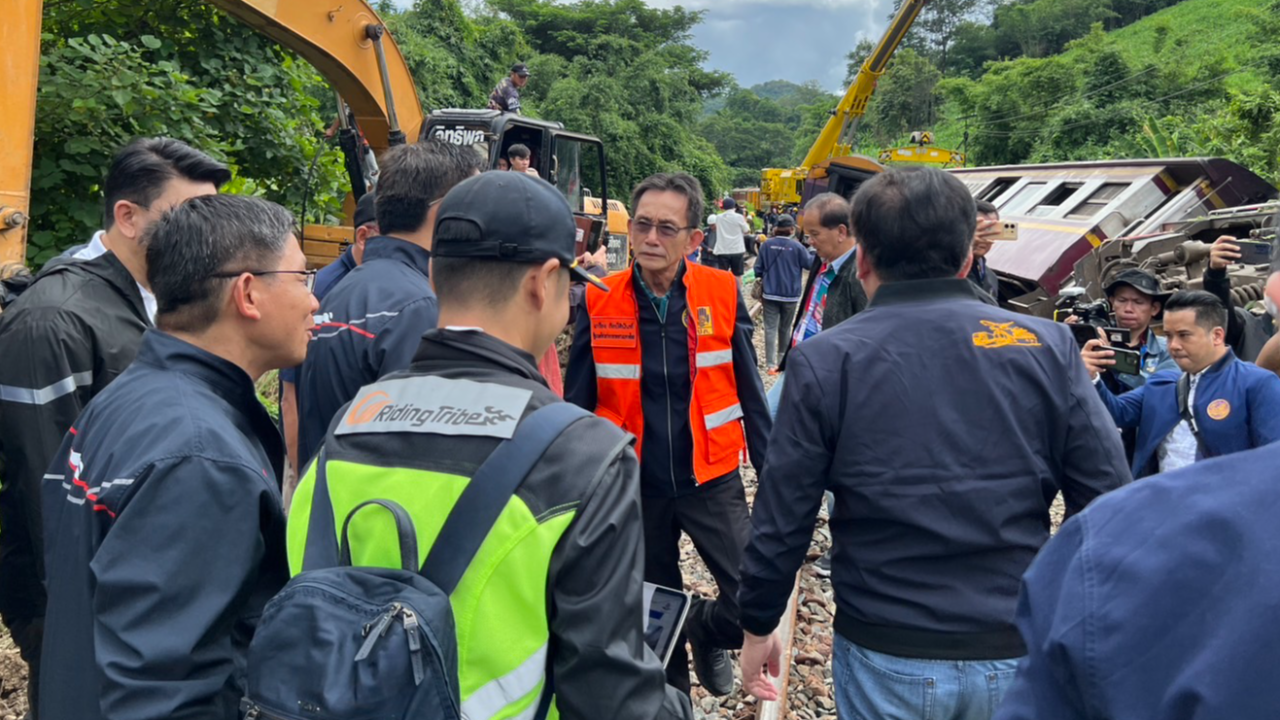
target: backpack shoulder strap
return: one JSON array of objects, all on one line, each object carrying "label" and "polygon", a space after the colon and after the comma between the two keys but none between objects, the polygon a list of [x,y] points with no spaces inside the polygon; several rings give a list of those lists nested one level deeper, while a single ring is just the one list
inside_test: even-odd
[{"label": "backpack shoulder strap", "polygon": [[521,422],[512,438],[501,443],[476,472],[459,498],[433,545],[421,570],[422,574],[446,594],[452,593],[511,497],[552,443],[574,422],[592,415],[578,406],[565,402],[558,402],[536,410]]},{"label": "backpack shoulder strap", "polygon": [[316,475],[306,537],[302,567],[302,571],[333,567],[339,564],[339,548],[333,508],[327,484],[326,459],[326,447],[322,445],[315,460]]},{"label": "backpack shoulder strap", "polygon": [[1178,379],[1176,387],[1176,393],[1179,415],[1181,419],[1187,422],[1196,441],[1201,458],[1206,459],[1211,457],[1201,435],[1193,410],[1189,405],[1190,385],[1190,376],[1184,372]]}]

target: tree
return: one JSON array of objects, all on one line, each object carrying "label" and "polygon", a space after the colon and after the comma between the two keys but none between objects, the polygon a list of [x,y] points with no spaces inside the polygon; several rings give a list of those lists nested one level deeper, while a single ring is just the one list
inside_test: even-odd
[{"label": "tree", "polygon": [[886,69],[868,106],[864,130],[869,132],[879,146],[885,146],[908,132],[930,128],[934,119],[935,89],[942,76],[941,72],[924,57],[909,48],[899,51]]},{"label": "tree", "polygon": [[308,193],[322,215],[340,211],[344,184],[340,154],[318,138],[334,112],[317,99],[331,97],[314,69],[254,31],[200,2],[134,3],[121,0],[76,0],[46,5],[36,129],[28,261],[37,266],[72,245],[85,242],[102,225],[101,182],[113,153],[138,136],[167,136],[180,139],[228,163],[235,174],[228,190],[262,195],[296,209]]},{"label": "tree", "polygon": [[[940,72],[947,74],[949,67],[949,54],[957,32],[964,23],[989,11],[995,4],[990,0],[931,0],[921,10],[909,35],[909,41],[904,43],[906,48],[915,49],[925,56],[931,59]],[[904,0],[895,0],[894,14],[902,7]]]},{"label": "tree", "polygon": [[646,176],[658,171],[686,170],[700,179],[710,198],[729,188],[729,170],[710,142],[695,132],[704,101],[727,85],[728,76],[703,69],[706,53],[690,44],[691,31],[703,15],[681,9],[653,9],[639,0],[583,0],[572,4],[547,0],[491,0],[491,6],[512,20],[536,54],[529,61],[537,70],[524,92],[543,117],[560,121],[568,128],[600,137],[605,143],[609,159],[609,182],[614,194],[623,194]]}]

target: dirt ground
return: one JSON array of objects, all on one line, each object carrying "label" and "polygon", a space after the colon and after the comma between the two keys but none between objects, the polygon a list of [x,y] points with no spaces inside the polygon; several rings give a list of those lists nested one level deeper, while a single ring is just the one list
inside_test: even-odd
[{"label": "dirt ground", "polygon": [[26,712],[27,706],[26,688],[27,678],[27,666],[22,660],[6,629],[0,626],[0,720],[20,720]]}]

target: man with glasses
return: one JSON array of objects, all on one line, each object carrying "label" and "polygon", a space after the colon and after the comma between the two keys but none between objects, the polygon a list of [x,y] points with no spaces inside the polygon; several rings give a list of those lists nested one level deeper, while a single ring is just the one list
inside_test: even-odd
[{"label": "man with glasses", "polygon": [[0,614],[30,668],[32,717],[37,717],[38,672],[45,599],[41,570],[40,483],[66,432],[86,405],[133,362],[145,330],[151,326],[157,305],[149,281],[143,234],[165,211],[192,197],[214,193],[232,176],[225,166],[182,142],[163,137],[133,140],[114,157],[103,184],[105,229],[95,234],[91,242],[72,256],[51,261],[35,281],[0,317]]},{"label": "man with glasses", "polygon": [[298,475],[318,450],[334,414],[364,386],[393,371],[408,367],[424,333],[436,327],[438,308],[428,277],[437,204],[453,186],[481,171],[481,157],[471,149],[435,140],[394,148],[383,155],[375,209],[380,235],[367,240],[362,264],[354,270],[323,299],[309,352],[298,376]]},{"label": "man with glasses", "polygon": [[255,198],[224,195],[194,198],[157,220],[145,242],[149,284],[157,299],[156,329],[147,330],[133,365],[89,404],[68,431],[41,483],[46,555],[48,609],[41,676],[43,711],[48,718],[235,718],[245,690],[241,680],[248,646],[266,603],[288,581],[284,516],[279,487],[284,448],[272,420],[256,397],[255,382],[269,370],[297,365],[306,354],[316,301],[309,289],[312,273],[294,233],[294,218],[280,206]]},{"label": "man with glasses", "polygon": [[[566,399],[600,415],[634,435],[641,462],[642,509],[645,520],[645,580],[659,585],[683,588],[679,547],[681,532],[688,534],[718,584],[717,599],[695,598],[684,629],[694,650],[694,668],[704,688],[716,696],[732,692],[733,678],[729,649],[741,647],[743,637],[738,621],[739,564],[751,524],[739,465],[745,452],[760,469],[772,424],[756,365],[752,322],[732,274],[684,261],[702,241],[703,190],[696,179],[684,173],[653,175],[635,187],[631,204],[630,242],[636,259],[632,267],[604,278],[609,291],[588,287],[585,312],[578,313],[566,384]],[[668,683],[688,693],[691,687],[684,641],[680,639],[667,667]]]}]

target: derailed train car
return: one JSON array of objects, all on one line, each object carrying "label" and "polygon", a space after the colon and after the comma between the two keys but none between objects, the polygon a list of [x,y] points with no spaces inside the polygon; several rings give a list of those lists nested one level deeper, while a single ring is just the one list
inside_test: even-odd
[{"label": "derailed train car", "polygon": [[[1175,258],[1172,251],[1186,242],[1210,241],[1213,234],[1242,234],[1269,224],[1270,209],[1258,206],[1277,197],[1277,190],[1254,172],[1226,159],[1177,159],[1127,160],[978,168],[953,170],[977,198],[995,203],[1003,219],[1018,221],[1020,228],[1018,241],[997,243],[986,258],[1001,280],[1001,299],[1016,309],[1035,315],[1051,316],[1060,292],[1069,285],[1081,287],[1091,297],[1098,297],[1103,282],[1124,267],[1142,266],[1152,268],[1168,290],[1196,286],[1207,252],[1197,245]],[[1232,272],[1233,282],[1250,286],[1265,278],[1265,269],[1239,267]]]}]

